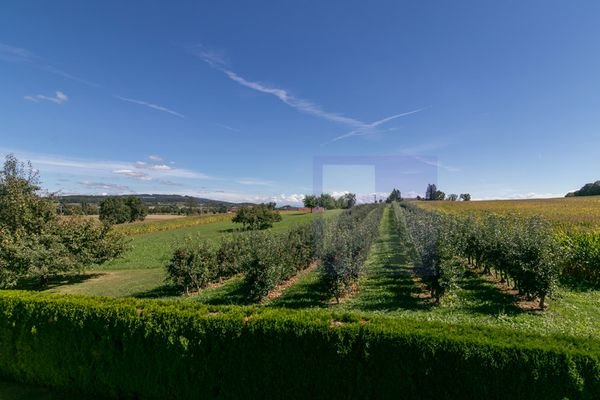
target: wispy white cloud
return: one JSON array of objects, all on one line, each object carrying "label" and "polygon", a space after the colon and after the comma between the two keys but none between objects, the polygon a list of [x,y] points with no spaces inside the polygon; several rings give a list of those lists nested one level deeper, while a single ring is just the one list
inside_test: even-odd
[{"label": "wispy white cloud", "polygon": [[148,158],[149,159],[153,161],[157,161],[158,162],[163,161],[163,158],[161,156],[155,155],[149,155]]},{"label": "wispy white cloud", "polygon": [[312,102],[292,95],[288,90],[263,83],[246,79],[231,69],[227,67],[223,57],[217,53],[202,46],[197,46],[190,49],[191,53],[199,57],[210,66],[225,74],[231,80],[247,88],[263,93],[271,95],[287,105],[299,111],[333,122],[345,125],[357,130],[372,129],[377,126],[401,116],[397,115],[385,118],[372,124],[366,123],[357,119],[345,116],[341,114],[329,112]]},{"label": "wispy white cloud", "polygon": [[183,114],[162,106],[144,101],[136,99],[129,98],[117,95],[114,95],[114,97],[125,102],[127,102],[148,107],[149,108],[167,113],[176,116],[180,118],[186,118]]},{"label": "wispy white cloud", "polygon": [[272,186],[273,182],[272,181],[264,180],[253,178],[241,178],[237,180],[236,181],[236,182],[243,185],[264,186]]},{"label": "wispy white cloud", "polygon": [[0,155],[13,153],[20,159],[30,160],[34,166],[44,172],[50,172],[80,176],[84,176],[88,178],[92,176],[100,177],[114,174],[133,179],[159,182],[162,178],[163,181],[176,178],[195,180],[217,180],[218,178],[212,176],[198,171],[161,164],[155,165],[154,168],[139,168],[135,162],[108,160],[102,160],[73,158],[68,156],[17,151],[10,149],[6,149],[0,148]]},{"label": "wispy white cloud", "polygon": [[423,163],[427,165],[433,166],[451,172],[457,172],[461,171],[461,168],[454,166],[446,164],[436,159],[431,159],[418,156],[414,156],[415,160],[416,160]]},{"label": "wispy white cloud", "polygon": [[121,175],[126,177],[143,181],[149,181],[153,180],[153,178],[147,174],[143,172],[137,171],[135,171],[131,169],[118,169],[112,171],[114,174]]},{"label": "wispy white cloud", "polygon": [[78,184],[86,187],[91,188],[102,190],[107,190],[113,192],[131,192],[131,189],[127,186],[110,183],[101,182],[95,181],[84,180],[78,182]]},{"label": "wispy white cloud", "polygon": [[380,132],[379,126],[398,118],[422,111],[423,109],[415,110],[390,116],[371,123],[367,123],[360,120],[324,110],[316,104],[310,101],[295,96],[285,89],[260,82],[247,79],[242,76],[228,67],[222,54],[202,46],[194,46],[189,51],[199,57],[210,66],[226,75],[231,80],[243,86],[258,92],[268,94],[276,98],[285,104],[301,112],[312,115],[319,118],[350,127],[352,131],[334,138],[323,145],[354,136],[361,136],[368,135]]},{"label": "wispy white cloud", "polygon": [[21,64],[51,73],[52,74],[90,86],[98,88],[101,86],[100,85],[67,72],[57,67],[46,59],[37,55],[29,50],[22,48],[0,43],[0,60],[18,64]]},{"label": "wispy white cloud", "polygon": [[54,96],[48,96],[40,94],[34,95],[30,95],[24,96],[24,99],[32,102],[47,101],[52,102],[59,105],[64,103],[68,101],[68,97],[62,92],[60,91],[56,91]]},{"label": "wispy white cloud", "polygon": [[174,169],[174,168],[168,165],[164,164],[150,164],[142,161],[138,161],[134,163],[135,168],[144,169],[159,171],[169,171]]},{"label": "wispy white cloud", "polygon": [[238,133],[239,132],[242,130],[235,128],[228,125],[223,124],[219,123],[214,124],[216,125],[227,130]]},{"label": "wispy white cloud", "polygon": [[322,144],[325,145],[341,140],[354,136],[361,136],[370,135],[381,132],[378,127],[388,122],[404,116],[415,114],[424,110],[424,108],[414,110],[394,115],[384,118],[369,124],[365,124],[365,125],[359,128],[342,135],[340,135]]}]

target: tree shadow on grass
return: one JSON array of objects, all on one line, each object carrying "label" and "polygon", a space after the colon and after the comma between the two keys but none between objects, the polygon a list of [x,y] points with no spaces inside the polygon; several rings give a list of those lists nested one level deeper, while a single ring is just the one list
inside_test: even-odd
[{"label": "tree shadow on grass", "polygon": [[284,294],[280,297],[272,300],[269,304],[270,307],[278,307],[295,309],[304,308],[322,307],[326,306],[329,299],[324,281],[321,277],[319,272],[315,271],[306,276],[306,281],[297,283],[293,286],[284,292]]},{"label": "tree shadow on grass", "polygon": [[388,230],[382,234],[371,251],[367,275],[362,279],[359,293],[349,301],[349,308],[361,311],[373,311],[424,310],[429,309],[433,306],[431,300],[422,295],[422,291],[415,283],[413,275],[413,261],[410,255],[410,249],[407,238],[399,231],[392,212],[386,210],[387,214],[384,228]]},{"label": "tree shadow on grass", "polygon": [[244,278],[235,278],[230,281],[217,288],[202,289],[194,300],[204,304],[215,305],[246,305],[254,303],[250,300],[249,287]]},{"label": "tree shadow on grass", "polygon": [[99,278],[107,273],[97,272],[95,273],[74,274],[53,276],[49,277],[48,281],[45,285],[40,282],[40,278],[34,278],[34,277],[22,279],[15,288],[18,290],[42,291],[58,287],[79,284],[91,279]]},{"label": "tree shadow on grass", "polygon": [[462,281],[459,285],[464,290],[463,295],[467,301],[465,302],[467,311],[481,314],[494,315],[499,315],[503,314],[510,315],[515,315],[525,312],[518,306],[518,298],[508,293],[503,292],[491,282],[484,280],[477,272],[471,271],[466,271],[463,277]]},{"label": "tree shadow on grass", "polygon": [[168,297],[177,297],[182,295],[182,290],[173,285],[169,284],[166,284],[159,286],[150,290],[137,293],[133,294],[132,297],[144,299],[152,299]]},{"label": "tree shadow on grass", "polygon": [[583,279],[579,279],[571,277],[565,277],[560,280],[561,285],[571,291],[578,292],[585,292],[596,291],[600,290],[600,283],[596,284]]}]

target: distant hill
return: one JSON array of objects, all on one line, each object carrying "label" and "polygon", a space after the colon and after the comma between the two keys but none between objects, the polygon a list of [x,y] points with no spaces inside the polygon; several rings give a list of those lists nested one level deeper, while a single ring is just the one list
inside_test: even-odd
[{"label": "distant hill", "polygon": [[[140,198],[146,206],[163,206],[167,205],[184,206],[192,205],[197,206],[218,207],[223,206],[229,207],[239,205],[247,205],[252,203],[234,203],[225,201],[210,199],[189,196],[157,194],[137,194],[135,196]],[[64,196],[58,196],[58,198],[62,203],[69,204],[79,204],[83,203],[92,204],[98,204],[105,198],[114,196],[92,195],[68,195]],[[127,195],[119,195],[113,197],[124,197]]]},{"label": "distant hill", "polygon": [[564,197],[583,196],[591,196],[600,195],[600,180],[593,183],[589,183],[585,184],[582,188],[574,192],[566,193],[568,194]]}]

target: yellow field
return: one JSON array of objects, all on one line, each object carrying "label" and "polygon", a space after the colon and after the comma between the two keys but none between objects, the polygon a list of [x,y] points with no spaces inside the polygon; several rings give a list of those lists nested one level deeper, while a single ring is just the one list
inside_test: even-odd
[{"label": "yellow field", "polygon": [[473,213],[477,214],[492,213],[518,215],[527,217],[536,215],[542,217],[558,226],[570,229],[600,230],[600,196],[588,196],[586,197],[577,197],[548,199],[514,200],[475,201],[465,202],[435,201],[421,201],[415,202],[418,206],[427,209],[453,213]]}]

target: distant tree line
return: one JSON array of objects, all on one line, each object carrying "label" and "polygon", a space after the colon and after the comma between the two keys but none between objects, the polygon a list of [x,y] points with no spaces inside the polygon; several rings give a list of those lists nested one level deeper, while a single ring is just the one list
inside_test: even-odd
[{"label": "distant tree line", "polygon": [[347,193],[341,196],[336,199],[332,195],[325,193],[318,196],[308,194],[304,196],[303,204],[306,208],[310,208],[312,213],[313,208],[321,207],[328,210],[333,209],[348,209],[356,205],[356,194],[352,193]]},{"label": "distant tree line", "polygon": [[417,200],[426,200],[431,201],[435,200],[442,201],[440,200],[455,201],[459,200],[464,201],[470,201],[472,196],[468,193],[463,193],[459,195],[457,194],[452,194],[446,195],[446,193],[438,189],[435,184],[428,184],[425,194],[424,199],[417,195]]},{"label": "distant tree line", "polygon": [[591,196],[600,195],[600,181],[595,181],[597,182],[589,183],[585,184],[583,187],[578,190],[574,192],[567,193],[566,197],[587,196]]}]

